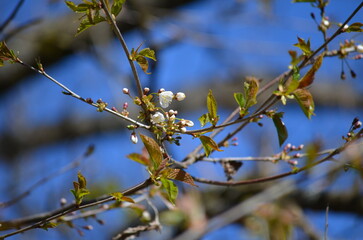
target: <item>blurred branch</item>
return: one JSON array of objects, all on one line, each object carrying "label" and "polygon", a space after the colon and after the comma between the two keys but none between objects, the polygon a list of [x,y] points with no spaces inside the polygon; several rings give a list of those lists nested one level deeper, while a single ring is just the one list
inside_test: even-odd
[{"label": "blurred branch", "polygon": [[24,0],[19,0],[19,1],[14,9],[10,15],[4,22],[1,26],[0,24],[0,33],[7,27],[9,23],[13,20],[20,9],[24,2]]},{"label": "blurred branch", "polygon": [[93,153],[94,149],[94,145],[90,145],[92,146],[89,146],[85,153],[83,155],[67,165],[55,172],[47,176],[46,176],[39,180],[30,187],[25,191],[14,198],[5,202],[0,202],[0,208],[3,208],[8,207],[23,199],[32,193],[35,189],[51,180],[52,179],[66,172],[79,166],[82,160],[89,156]]}]

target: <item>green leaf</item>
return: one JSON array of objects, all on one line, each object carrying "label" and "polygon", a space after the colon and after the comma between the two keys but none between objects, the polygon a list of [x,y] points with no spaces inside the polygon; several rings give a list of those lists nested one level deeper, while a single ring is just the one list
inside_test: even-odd
[{"label": "green leaf", "polygon": [[139,53],[139,55],[143,56],[147,58],[149,58],[155,61],[158,61],[156,60],[155,51],[150,49],[151,48],[144,48],[146,49],[142,49]]},{"label": "green leaf", "polygon": [[247,112],[245,107],[246,105],[246,100],[243,93],[237,92],[238,93],[234,93],[234,97],[240,108],[240,114],[239,112],[240,117],[242,117],[247,114],[249,113]]},{"label": "green leaf", "polygon": [[77,30],[76,36],[78,35],[87,29],[101,22],[106,21],[106,19],[104,17],[100,16],[96,16],[92,19],[92,23],[88,18],[83,19],[80,24],[80,25]]},{"label": "green leaf", "polygon": [[296,89],[293,93],[293,94],[295,98],[298,102],[305,115],[310,119],[311,119],[311,116],[314,115],[314,111],[315,107],[312,95],[311,94],[307,89]]},{"label": "green leaf", "polygon": [[175,205],[175,201],[177,197],[178,193],[178,189],[174,182],[170,180],[165,178],[161,178],[160,180],[162,184],[162,187],[166,192],[168,196],[169,201],[173,204]]},{"label": "green leaf", "polygon": [[311,55],[312,52],[310,46],[310,41],[309,39],[306,43],[305,40],[299,37],[298,38],[298,43],[297,43],[293,45],[297,47],[304,52],[303,53],[303,54],[309,56],[307,55]]},{"label": "green leaf", "polygon": [[83,4],[75,5],[73,2],[69,1],[65,1],[66,5],[74,12],[78,13],[87,12],[89,8],[87,4]]},{"label": "green leaf", "polygon": [[213,150],[220,151],[224,151],[220,149],[219,149],[218,145],[212,138],[202,135],[204,136],[200,136],[199,138],[202,144],[205,151],[206,156],[209,156],[212,151]]},{"label": "green leaf", "polygon": [[8,62],[13,63],[17,61],[18,61],[18,59],[14,52],[10,49],[7,46],[5,42],[6,41],[1,41],[0,44],[0,66],[2,66],[4,65],[4,61],[10,61]]},{"label": "green leaf", "polygon": [[190,174],[181,169],[169,169],[168,168],[166,177],[169,179],[177,180],[191,185],[196,187],[198,185],[195,185],[194,181]]},{"label": "green leaf", "polygon": [[352,24],[349,27],[343,31],[348,32],[363,32],[362,26],[363,28],[363,23],[357,22]]},{"label": "green leaf", "polygon": [[150,160],[141,154],[136,153],[132,153],[126,156],[126,157],[132,160],[142,164],[146,166],[150,166]]},{"label": "green leaf", "polygon": [[324,55],[324,53],[320,55],[314,63],[312,67],[309,70],[299,82],[298,88],[304,88],[312,84],[313,82],[316,71],[321,67],[322,62]]},{"label": "green leaf", "polygon": [[124,4],[126,0],[114,0],[114,2],[112,6],[111,7],[111,12],[115,17],[118,16],[119,13],[121,12],[123,5]]},{"label": "green leaf", "polygon": [[207,114],[203,114],[202,116],[198,118],[199,121],[202,127],[204,127],[209,121],[210,123],[209,116],[208,114]]},{"label": "green leaf", "polygon": [[281,112],[273,115],[272,118],[278,134],[279,144],[280,146],[285,142],[288,137],[288,133],[287,129],[285,125],[282,121],[281,118],[283,117],[283,113]]},{"label": "green leaf", "polygon": [[219,116],[217,114],[217,104],[214,96],[213,95],[212,90],[209,90],[209,92],[207,98],[207,103],[208,115],[209,119],[213,126],[215,126],[217,123],[219,119]]},{"label": "green leaf", "polygon": [[120,192],[115,192],[110,194],[112,196],[116,199],[116,200],[121,202],[124,201],[132,203],[136,203],[135,202],[132,198],[125,196]]},{"label": "green leaf", "polygon": [[157,144],[155,140],[147,136],[140,134],[140,136],[150,156],[152,163],[153,170],[157,170],[159,166],[163,159],[163,155],[158,144]]},{"label": "green leaf", "polygon": [[290,94],[292,92],[297,89],[299,85],[299,81],[300,77],[299,68],[296,66],[294,66],[293,69],[293,73],[292,78],[287,81],[286,86],[287,86],[286,95]]},{"label": "green leaf", "polygon": [[146,57],[139,55],[135,58],[136,61],[144,72],[147,74],[152,74],[150,73],[147,72],[148,68],[149,65],[147,60]]},{"label": "green leaf", "polygon": [[77,176],[78,176],[79,189],[80,188],[86,188],[87,183],[86,178],[80,173],[82,172],[78,172]]},{"label": "green leaf", "polygon": [[246,103],[245,107],[248,109],[249,108],[257,103],[257,101],[256,99],[259,88],[259,84],[258,79],[257,79],[254,77],[247,77],[245,83],[244,82],[245,87],[245,91]]},{"label": "green leaf", "polygon": [[82,172],[78,172],[78,182],[73,182],[74,189],[72,189],[70,190],[74,196],[75,198],[77,206],[78,205],[82,203],[83,197],[91,193],[88,191],[90,190],[86,189],[86,184],[87,186],[86,178],[80,173]]}]

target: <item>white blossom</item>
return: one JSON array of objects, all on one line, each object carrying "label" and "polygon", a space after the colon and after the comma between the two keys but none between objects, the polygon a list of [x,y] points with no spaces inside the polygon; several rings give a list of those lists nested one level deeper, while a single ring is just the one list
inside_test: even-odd
[{"label": "white blossom", "polygon": [[132,133],[130,138],[132,142],[132,143],[136,144],[138,142],[138,138],[136,134],[134,133]]},{"label": "white blossom", "polygon": [[174,94],[170,91],[164,91],[159,94],[159,100],[161,107],[166,108],[167,108],[172,101],[172,100],[174,96]]},{"label": "white blossom", "polygon": [[175,99],[176,97],[177,101],[181,101],[185,99],[186,97],[186,95],[182,92],[178,92],[175,96]]},{"label": "white blossom", "polygon": [[183,128],[180,128],[180,130],[183,134],[184,133],[187,131],[185,127],[181,127]]},{"label": "white blossom", "polygon": [[157,112],[151,116],[151,121],[156,124],[159,123],[164,122],[165,120],[165,118],[163,114],[159,112]]},{"label": "white blossom", "polygon": [[185,121],[185,125],[189,127],[193,127],[194,126],[194,122],[190,120],[183,120]]},{"label": "white blossom", "polygon": [[123,88],[123,90],[122,90],[124,94],[129,94],[129,89],[127,88]]},{"label": "white blossom", "polygon": [[363,53],[363,45],[361,44],[356,46],[358,52]]}]

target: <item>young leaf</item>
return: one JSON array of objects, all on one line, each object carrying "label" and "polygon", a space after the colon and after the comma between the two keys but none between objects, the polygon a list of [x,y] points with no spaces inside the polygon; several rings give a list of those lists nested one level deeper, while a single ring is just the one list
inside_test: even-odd
[{"label": "young leaf", "polygon": [[212,90],[209,90],[209,92],[207,98],[207,103],[208,115],[209,119],[213,126],[215,126],[217,123],[219,118],[217,114],[217,104],[214,96],[213,95]]},{"label": "young leaf", "polygon": [[237,92],[238,93],[234,93],[234,97],[240,108],[240,114],[239,112],[240,117],[242,117],[247,114],[248,114],[245,107],[246,105],[246,100],[243,93]]},{"label": "young leaf", "polygon": [[190,174],[181,169],[168,169],[166,178],[180,181],[191,185],[196,187],[198,185],[195,185],[194,181]]},{"label": "young leaf", "polygon": [[147,136],[140,134],[140,136],[150,156],[153,166],[153,170],[157,170],[159,166],[163,159],[163,155],[158,144],[157,144],[155,140]]},{"label": "young leaf", "polygon": [[117,192],[109,194],[114,197],[116,200],[121,202],[124,201],[132,203],[135,203],[133,199],[129,197],[125,196],[120,192]]},{"label": "young leaf", "polygon": [[149,58],[155,61],[158,61],[156,60],[155,51],[150,49],[151,48],[144,48],[146,49],[142,49],[139,53],[139,55],[143,56],[147,58]]},{"label": "young leaf", "polygon": [[296,66],[294,66],[293,69],[293,73],[292,78],[288,80],[286,84],[287,86],[286,95],[290,94],[292,92],[297,89],[299,85],[299,81],[300,77],[299,68]]},{"label": "young leaf", "polygon": [[177,197],[178,193],[178,189],[174,182],[166,178],[161,178],[160,180],[162,184],[162,187],[166,192],[168,196],[169,201],[173,204],[175,205],[175,201]]},{"label": "young leaf", "polygon": [[106,19],[104,17],[100,16],[96,16],[92,19],[92,23],[88,18],[83,19],[80,24],[80,25],[77,30],[76,36],[78,35],[90,27],[91,27],[101,22],[106,21]]},{"label": "young leaf", "polygon": [[206,156],[209,156],[212,151],[213,150],[220,151],[224,151],[220,149],[219,148],[216,142],[211,138],[203,135],[204,136],[200,136],[199,138],[202,144],[205,151]]},{"label": "young leaf", "polygon": [[296,89],[293,93],[293,94],[295,98],[298,102],[305,115],[310,119],[313,114],[314,116],[314,111],[315,107],[312,95],[311,94],[308,90],[304,89]]},{"label": "young leaf", "polygon": [[357,22],[352,24],[349,27],[343,31],[347,32],[363,32],[363,23]]},{"label": "young leaf", "polygon": [[141,154],[136,153],[132,153],[126,156],[126,157],[132,160],[142,164],[146,166],[150,166],[150,160]]},{"label": "young leaf", "polygon": [[200,119],[198,119],[202,127],[204,127],[209,121],[210,123],[209,116],[208,114],[204,114],[200,117],[198,118]]},{"label": "young leaf", "polygon": [[297,43],[293,45],[297,47],[304,52],[303,53],[303,54],[308,56],[309,55],[312,53],[310,46],[310,41],[309,39],[306,43],[305,40],[299,37],[298,38],[298,43]]},{"label": "young leaf", "polygon": [[147,72],[148,68],[149,64],[148,66],[148,62],[147,60],[144,56],[138,55],[137,55],[135,59],[136,61],[144,72],[147,74],[152,74]]},{"label": "young leaf", "polygon": [[298,88],[304,88],[312,84],[313,82],[316,71],[319,69],[322,63],[323,58],[324,54],[321,54],[317,59],[311,68],[304,76],[299,82],[299,84]]},{"label": "young leaf", "polygon": [[4,61],[10,61],[8,62],[13,63],[17,61],[18,61],[18,59],[14,52],[8,48],[5,42],[3,41],[1,41],[0,44],[0,66],[2,66],[4,65]]},{"label": "young leaf", "polygon": [[259,84],[258,79],[257,79],[254,77],[247,77],[245,83],[245,90],[246,104],[246,108],[248,108],[256,104],[257,102],[256,98],[259,88]]},{"label": "young leaf", "polygon": [[111,12],[115,17],[118,16],[119,13],[121,12],[123,5],[124,4],[126,0],[114,0],[114,2],[112,6],[111,7]]},{"label": "young leaf", "polygon": [[288,137],[288,133],[287,129],[285,125],[282,121],[281,118],[283,117],[283,113],[281,112],[273,115],[272,118],[278,134],[279,144],[280,146],[285,142]]},{"label": "young leaf", "polygon": [[77,176],[78,176],[79,189],[80,188],[86,188],[87,183],[86,178],[80,173],[82,172],[78,172]]},{"label": "young leaf", "polygon": [[70,190],[74,196],[76,201],[76,202],[77,205],[81,204],[82,201],[84,197],[85,196],[91,193],[88,191],[90,190],[86,189],[86,184],[87,186],[86,178],[80,173],[82,172],[78,172],[78,182],[73,182],[74,189],[72,189]]}]

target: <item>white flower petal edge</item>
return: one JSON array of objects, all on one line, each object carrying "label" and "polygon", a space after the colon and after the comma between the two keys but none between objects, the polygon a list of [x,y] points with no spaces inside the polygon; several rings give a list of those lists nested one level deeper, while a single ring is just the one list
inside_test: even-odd
[{"label": "white flower petal edge", "polygon": [[159,123],[164,122],[165,120],[165,118],[163,114],[159,112],[157,112],[151,116],[151,121],[156,124]]},{"label": "white flower petal edge", "polygon": [[166,108],[167,108],[172,101],[173,97],[174,99],[174,94],[170,91],[164,91],[159,94],[159,100],[161,107]]}]

